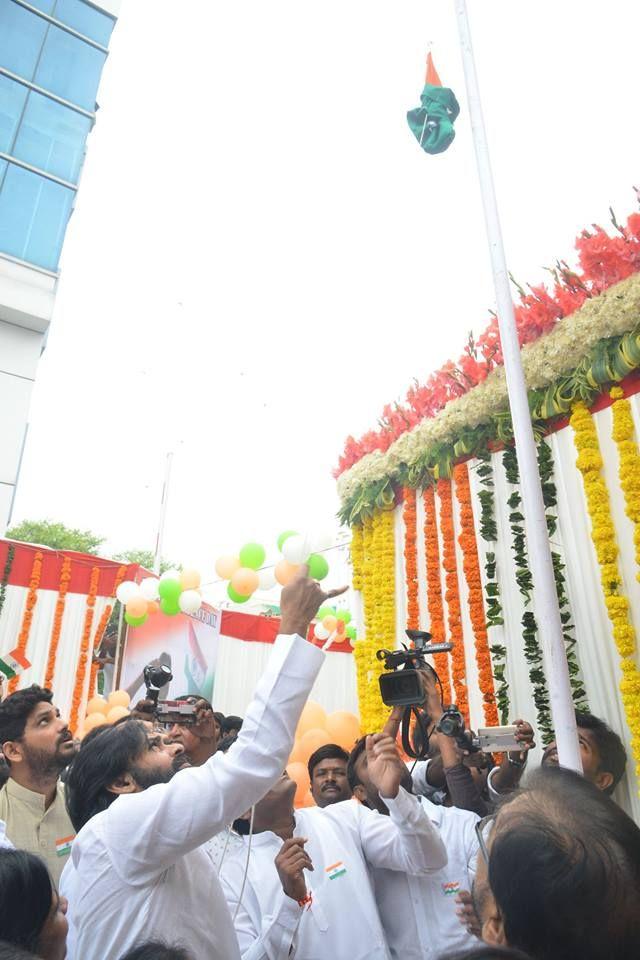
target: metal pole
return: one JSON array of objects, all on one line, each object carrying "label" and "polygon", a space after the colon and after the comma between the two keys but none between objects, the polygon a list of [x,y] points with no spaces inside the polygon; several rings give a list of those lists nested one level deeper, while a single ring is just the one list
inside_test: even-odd
[{"label": "metal pole", "polygon": [[583,773],[561,621],[535,446],[510,287],[488,149],[466,5],[466,0],[454,0],[467,92],[467,96],[495,288],[500,334],[522,491],[523,508],[534,587],[534,601],[538,632],[544,655],[559,761],[562,765]]},{"label": "metal pole", "polygon": [[160,573],[162,548],[168,501],[171,472],[173,456],[173,452],[168,452],[167,457],[159,520],[155,551],[153,572],[158,576]]}]

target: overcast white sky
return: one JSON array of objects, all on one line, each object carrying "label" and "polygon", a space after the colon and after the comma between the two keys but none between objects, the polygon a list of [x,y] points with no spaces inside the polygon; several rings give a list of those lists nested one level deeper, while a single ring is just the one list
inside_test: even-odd
[{"label": "overcast white sky", "polygon": [[[55,318],[36,384],[14,519],[47,517],[104,534],[108,551],[153,546],[166,451],[177,449],[164,553],[212,577],[215,558],[254,538],[270,546],[283,527],[333,529],[337,500],[331,472],[347,435],[373,427],[384,403],[403,395],[414,376],[423,379],[449,356],[458,357],[469,329],[482,330],[494,300],[478,192],[452,0],[124,0],[99,96],[100,109],[65,247]],[[640,128],[637,117],[640,4],[633,0],[470,0],[469,6],[509,264],[520,282],[538,282],[556,257],[569,257],[579,228],[606,219],[610,203],[621,218],[635,206],[632,184],[640,182]],[[429,41],[444,83],[455,90],[462,106],[454,146],[437,158],[423,154],[408,130],[404,113],[419,102]]]}]

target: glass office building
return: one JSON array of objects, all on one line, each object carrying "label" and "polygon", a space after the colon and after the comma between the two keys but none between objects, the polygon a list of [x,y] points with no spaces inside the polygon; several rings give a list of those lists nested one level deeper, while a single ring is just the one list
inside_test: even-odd
[{"label": "glass office building", "polygon": [[67,224],[72,211],[85,152],[86,141],[95,119],[97,90],[115,20],[114,16],[84,0],[0,0],[0,252],[53,273],[57,270]]}]

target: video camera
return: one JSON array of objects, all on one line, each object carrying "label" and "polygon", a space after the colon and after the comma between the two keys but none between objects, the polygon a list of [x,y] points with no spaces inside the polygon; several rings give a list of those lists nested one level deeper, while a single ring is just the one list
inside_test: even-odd
[{"label": "video camera", "polygon": [[158,700],[159,690],[173,680],[173,674],[167,665],[155,663],[149,663],[144,667],[143,676],[146,689],[146,699],[152,702],[154,706],[154,717],[157,722],[169,726],[176,724],[187,725],[195,724],[197,719],[194,704],[185,701],[169,700]]}]

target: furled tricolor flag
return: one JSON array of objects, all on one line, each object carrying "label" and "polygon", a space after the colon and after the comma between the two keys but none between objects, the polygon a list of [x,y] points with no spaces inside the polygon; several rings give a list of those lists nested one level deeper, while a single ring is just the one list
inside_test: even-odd
[{"label": "furled tricolor flag", "polygon": [[0,672],[8,679],[12,678],[31,667],[31,664],[17,647],[10,652],[0,655]]},{"label": "furled tricolor flag", "polygon": [[421,97],[421,107],[408,111],[407,120],[410,128],[423,150],[430,154],[441,153],[449,147],[455,136],[454,123],[461,109],[452,90],[443,87],[433,61],[430,51],[427,58],[427,68],[425,85]]}]

